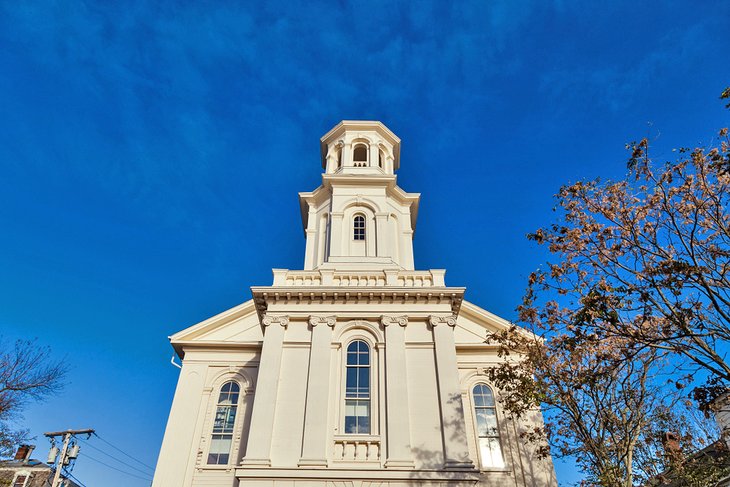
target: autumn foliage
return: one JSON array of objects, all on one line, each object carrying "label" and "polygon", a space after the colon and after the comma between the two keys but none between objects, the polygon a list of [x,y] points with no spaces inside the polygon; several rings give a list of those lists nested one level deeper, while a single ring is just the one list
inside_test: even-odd
[{"label": "autumn foliage", "polygon": [[[674,161],[658,163],[651,158],[648,139],[626,145],[630,153],[627,176],[621,181],[581,181],[562,187],[557,195],[556,222],[527,236],[550,251],[551,261],[532,274],[518,315],[527,332],[518,327],[489,337],[510,360],[492,371],[492,377],[501,390],[504,407],[516,417],[540,403],[546,410],[546,432],[534,432],[532,440],[548,439],[554,455],[575,456],[593,484],[611,486],[639,485],[669,467],[669,461],[658,439],[662,431],[675,431],[688,449],[702,448],[704,440],[715,433],[702,430],[702,420],[694,421],[693,410],[706,407],[730,382],[730,367],[726,355],[730,341],[730,142],[727,129],[722,129],[710,148],[676,149]],[[730,88],[722,96],[730,99]]]}]

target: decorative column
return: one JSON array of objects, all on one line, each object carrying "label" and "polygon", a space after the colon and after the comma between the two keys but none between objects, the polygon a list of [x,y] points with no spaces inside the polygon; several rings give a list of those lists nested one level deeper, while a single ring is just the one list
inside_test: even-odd
[{"label": "decorative column", "polygon": [[406,359],[405,346],[405,328],[408,322],[407,316],[382,316],[381,321],[385,329],[385,367],[387,426],[387,459],[384,467],[414,468],[414,463],[412,458],[408,400]]},{"label": "decorative column", "polygon": [[271,467],[270,457],[271,443],[273,431],[283,346],[284,333],[289,321],[288,316],[274,316],[267,315],[261,320],[264,328],[264,337],[256,384],[246,455],[241,464],[245,466],[256,467]]},{"label": "decorative column", "polygon": [[298,465],[312,467],[327,467],[327,444],[329,431],[328,422],[329,389],[330,381],[330,367],[332,330],[336,322],[335,317],[310,316],[309,321],[312,331],[305,411],[303,442],[301,458]]},{"label": "decorative column", "polygon": [[430,316],[429,321],[433,331],[440,406],[444,449],[445,468],[473,469],[474,465],[469,456],[463,407],[454,338],[454,328],[456,324],[456,315],[448,316]]}]

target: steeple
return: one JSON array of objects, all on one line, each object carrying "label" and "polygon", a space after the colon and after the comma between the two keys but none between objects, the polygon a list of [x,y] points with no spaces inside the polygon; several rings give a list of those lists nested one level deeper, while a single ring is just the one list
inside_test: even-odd
[{"label": "steeple", "polygon": [[415,226],[420,195],[416,193],[407,193],[397,186],[395,172],[400,164],[400,139],[381,123],[376,121],[342,121],[321,138],[321,157],[323,170],[322,185],[314,191],[299,194],[302,216],[306,237],[305,270],[322,269],[345,270],[368,269],[414,269],[412,240]]}]

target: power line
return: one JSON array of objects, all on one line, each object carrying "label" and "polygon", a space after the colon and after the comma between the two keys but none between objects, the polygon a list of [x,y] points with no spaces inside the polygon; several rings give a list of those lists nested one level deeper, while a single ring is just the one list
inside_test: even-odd
[{"label": "power line", "polygon": [[[49,454],[49,463],[52,463],[55,467],[53,476],[52,487],[57,487],[61,485],[61,474],[64,469],[64,465],[69,464],[68,471],[73,467],[73,463],[78,456],[79,448],[76,435],[81,434],[86,434],[90,437],[94,430],[92,429],[87,429],[73,430],[69,429],[65,431],[47,432],[43,434],[51,440],[51,451]],[[59,436],[63,438],[61,450],[55,445],[55,438]]]},{"label": "power line", "polygon": [[153,480],[149,478],[146,478],[133,474],[110,465],[86,454],[85,457],[90,459],[100,464],[112,469],[129,476],[137,478],[142,480],[149,481]]},{"label": "power line", "polygon": [[120,463],[144,475],[150,475],[150,473],[132,465],[108,453],[93,445],[89,441],[83,440],[82,441],[85,445],[99,452],[115,461]]},{"label": "power line", "polygon": [[69,472],[68,471],[64,474],[68,477],[69,477],[82,487],[88,487],[76,477]]},{"label": "power line", "polygon": [[129,458],[150,469],[154,472],[155,468],[139,460],[125,452],[119,448],[115,446],[103,438],[98,435],[99,434],[94,433],[95,438],[96,437],[100,440],[113,448],[123,454]]}]

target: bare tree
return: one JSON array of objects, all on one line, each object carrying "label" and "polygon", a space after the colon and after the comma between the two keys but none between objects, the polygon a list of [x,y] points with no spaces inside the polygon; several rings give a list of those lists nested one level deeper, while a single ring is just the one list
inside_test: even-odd
[{"label": "bare tree", "polygon": [[41,346],[34,340],[18,340],[11,344],[0,341],[0,456],[7,456],[11,454],[15,445],[28,439],[28,430],[16,427],[23,409],[30,401],[41,401],[62,390],[67,369],[65,362],[52,359],[49,347]]}]

